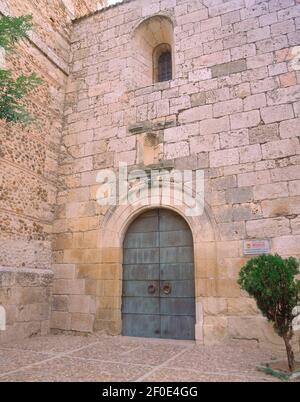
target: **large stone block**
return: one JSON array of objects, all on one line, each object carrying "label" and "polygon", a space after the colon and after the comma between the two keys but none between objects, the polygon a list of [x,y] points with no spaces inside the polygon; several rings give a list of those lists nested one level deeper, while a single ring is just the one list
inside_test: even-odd
[{"label": "large stone block", "polygon": [[[284,112],[285,108],[290,109],[290,105],[285,105],[283,104],[288,104],[292,102],[296,102],[300,100],[300,84],[285,88],[280,88],[270,92],[267,95],[267,101],[269,106],[282,105],[283,105],[283,110]],[[283,120],[287,120],[293,118],[293,115],[292,117],[288,117],[281,119]],[[291,115],[291,113],[289,109],[288,114]],[[284,114],[283,111],[282,114]]]},{"label": "large stone block", "polygon": [[18,305],[37,304],[47,301],[47,297],[49,297],[48,290],[37,287],[29,288],[31,287],[17,287],[15,290],[14,295],[16,299],[14,300],[14,304]]},{"label": "large stone block", "polygon": [[218,297],[216,298],[203,298],[202,301],[203,308],[206,315],[211,316],[226,315],[228,311],[227,299]]},{"label": "large stone block", "polygon": [[250,144],[261,143],[266,143],[266,142],[279,140],[279,134],[278,125],[276,124],[271,124],[267,125],[261,125],[257,127],[249,129],[249,138]]},{"label": "large stone block", "polygon": [[276,237],[273,241],[273,247],[274,252],[278,252],[277,253],[285,256],[294,255],[299,257],[300,253],[300,236],[296,235],[297,236],[288,236]]},{"label": "large stone block", "polygon": [[[292,234],[295,234],[300,235],[300,216],[296,217],[298,218],[291,219],[291,224]],[[0,297],[1,299],[1,295]]]},{"label": "large stone block", "polygon": [[52,311],[51,316],[51,324],[50,322],[51,329],[68,330],[72,329],[71,328],[71,314],[67,312]]},{"label": "large stone block", "polygon": [[80,295],[70,295],[68,298],[68,311],[72,313],[79,313],[88,314],[90,313],[90,309],[91,303],[90,296]]},{"label": "large stone block", "polygon": [[203,92],[197,93],[191,95],[191,106],[193,107],[202,106],[206,104],[206,94],[203,90]]},{"label": "large stone block", "polygon": [[255,200],[259,200],[274,199],[287,196],[288,194],[288,186],[286,182],[278,182],[280,183],[275,183],[260,185],[255,186],[254,189],[254,198]]},{"label": "large stone block", "polygon": [[296,137],[300,137],[300,118],[297,119],[289,120],[284,121],[280,123],[280,134],[281,138],[287,138]]},{"label": "large stone block", "polygon": [[219,140],[219,136],[215,134],[214,135],[210,134],[212,135],[196,136],[191,138],[190,141],[190,146],[191,152],[192,154],[217,150],[220,148]]},{"label": "large stone block", "polygon": [[232,148],[245,146],[250,144],[249,143],[248,129],[239,129],[241,130],[225,132],[220,133],[220,145],[222,149],[225,148]]},{"label": "large stone block", "polygon": [[262,201],[262,208],[264,217],[274,217],[287,216],[296,214],[300,214],[300,197],[286,197],[282,198]]},{"label": "large stone block", "polygon": [[262,155],[261,146],[258,144],[254,144],[256,145],[250,145],[243,147],[242,147],[239,149],[240,153],[240,163],[256,162],[260,161],[262,159]]},{"label": "large stone block", "polygon": [[256,203],[247,203],[249,204],[245,204],[235,205],[233,209],[233,221],[245,221],[256,220],[262,217],[262,213],[260,205]]},{"label": "large stone block", "polygon": [[191,124],[169,128],[164,131],[164,140],[167,142],[179,142],[187,139],[192,136],[198,135],[200,130],[199,127],[199,123],[194,123],[196,124]]},{"label": "large stone block", "polygon": [[244,110],[247,111],[258,109],[265,107],[267,102],[266,103],[266,98],[265,94],[255,94],[244,99]]},{"label": "large stone block", "polygon": [[253,238],[270,238],[279,236],[283,235],[287,235],[291,233],[290,222],[288,218],[281,218],[265,219],[247,222],[246,225],[247,236]]},{"label": "large stone block", "polygon": [[235,130],[243,128],[248,128],[257,126],[260,122],[261,121],[260,112],[257,110],[252,110],[254,111],[245,112],[231,115],[230,118],[231,123],[231,127],[234,131]]},{"label": "large stone block", "polygon": [[247,60],[247,65],[249,69],[255,69],[266,66],[271,65],[273,62],[273,53],[264,53],[266,54],[262,54],[250,57]]},{"label": "large stone block", "polygon": [[291,119],[294,117],[293,107],[289,104],[285,104],[287,105],[281,105],[264,108],[261,111],[262,118],[265,124],[273,123]]},{"label": "large stone block", "polygon": [[39,322],[47,320],[51,319],[50,318],[50,312],[51,306],[48,300],[44,303],[34,304],[27,304],[16,309],[16,321],[19,322],[32,322],[37,321]]},{"label": "large stone block", "polygon": [[204,320],[204,344],[207,345],[213,345],[223,343],[227,340],[226,339],[228,335],[228,318],[223,316],[207,316]]},{"label": "large stone block", "polygon": [[300,180],[297,180],[289,182],[289,190],[290,196],[300,196]]},{"label": "large stone block", "polygon": [[210,154],[210,167],[218,167],[222,166],[238,164],[239,162],[239,153],[238,149],[231,149],[229,150],[223,150],[212,152]]},{"label": "large stone block", "polygon": [[260,185],[270,183],[271,179],[270,176],[270,172],[267,170],[263,171],[253,172],[242,173],[238,175],[238,186],[240,187],[244,187]]},{"label": "large stone block", "polygon": [[225,101],[218,103],[214,104],[213,109],[214,118],[215,117],[220,117],[234,113],[237,113],[243,111],[243,101],[240,99],[234,99],[232,100]]},{"label": "large stone block", "polygon": [[200,106],[186,110],[179,114],[179,121],[181,124],[194,122],[212,118],[212,106],[210,105],[203,105],[205,106]]},{"label": "large stone block", "polygon": [[52,300],[52,311],[58,311],[67,312],[68,310],[68,296],[65,296],[53,295]]},{"label": "large stone block", "polygon": [[7,287],[11,287],[15,284],[16,280],[16,274],[15,270],[9,270],[4,268],[0,268],[0,287],[3,288]]},{"label": "large stone block", "polygon": [[53,293],[56,295],[83,295],[85,290],[85,284],[83,279],[58,279],[54,281]]},{"label": "large stone block", "polygon": [[269,26],[263,26],[265,27],[255,29],[247,32],[247,36],[248,42],[254,42],[265,39],[270,37],[271,34]]},{"label": "large stone block", "polygon": [[186,141],[180,141],[180,142],[169,144],[165,144],[164,149],[166,159],[174,159],[187,156],[190,154],[189,145],[190,144]]},{"label": "large stone block", "polygon": [[237,204],[249,202],[253,201],[254,197],[253,192],[253,188],[251,187],[238,187],[240,188],[227,189],[226,194],[226,200],[228,203]]},{"label": "large stone block", "polygon": [[215,119],[210,119],[204,120],[200,122],[200,132],[202,135],[219,133],[230,130],[229,117],[227,116],[224,117]]},{"label": "large stone block", "polygon": [[[281,349],[284,353],[284,346],[283,339],[278,336],[275,332],[272,324],[268,322],[264,317],[257,315],[259,316],[253,317],[228,317],[228,327],[229,335],[232,339],[237,340],[250,341],[254,341],[262,347],[271,351],[277,350]],[[297,345],[296,348],[297,351]]]},{"label": "large stone block", "polygon": [[253,81],[251,83],[251,90],[253,94],[259,94],[265,92],[269,92],[276,89],[279,85],[278,82],[275,77],[268,77],[261,79],[255,80],[255,77],[253,77]]},{"label": "large stone block", "polygon": [[[229,241],[236,240],[244,239],[246,234],[245,223],[243,222],[231,222],[229,223],[221,223],[218,225],[220,234],[221,240],[225,241],[225,240]],[[220,293],[220,296],[226,296],[222,293]]]},{"label": "large stone block", "polygon": [[218,65],[212,67],[212,77],[215,78],[229,75],[247,70],[246,60],[238,60],[236,61],[235,61]]},{"label": "large stone block", "polygon": [[232,175],[234,176],[217,177],[219,178],[213,179],[211,181],[211,186],[212,190],[218,190],[235,189],[233,188],[237,187],[237,183],[236,176]]},{"label": "large stone block", "polygon": [[283,157],[295,155],[295,154],[300,153],[300,149],[299,140],[296,138],[293,138],[289,139],[281,140],[279,141],[269,142],[263,145],[262,146],[263,159],[268,159],[283,158]]},{"label": "large stone block", "polygon": [[257,315],[258,313],[258,309],[255,300],[251,298],[245,297],[241,298],[230,298],[227,300],[228,308],[228,313],[229,315],[238,316],[242,316]]}]

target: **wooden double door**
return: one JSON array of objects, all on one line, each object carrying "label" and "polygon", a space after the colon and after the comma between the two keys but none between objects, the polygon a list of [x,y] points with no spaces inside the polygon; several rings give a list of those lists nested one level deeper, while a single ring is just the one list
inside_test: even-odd
[{"label": "wooden double door", "polygon": [[195,292],[193,243],[192,234],[188,225],[182,217],[172,211],[161,209],[156,209],[145,213],[137,218],[130,227],[126,235],[124,242],[123,276],[122,313],[122,335],[144,337],[178,339],[195,339]]}]

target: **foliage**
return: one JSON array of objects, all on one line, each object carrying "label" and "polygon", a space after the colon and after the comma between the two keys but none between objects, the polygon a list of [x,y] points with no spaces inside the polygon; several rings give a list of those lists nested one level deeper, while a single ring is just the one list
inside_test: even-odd
[{"label": "foliage", "polygon": [[33,25],[32,20],[32,16],[28,15],[18,17],[4,16],[0,16],[0,47],[4,48],[7,51],[11,51],[19,40],[24,38],[31,29],[32,29]]},{"label": "foliage", "polygon": [[[33,118],[27,110],[25,105],[22,101],[28,94],[32,90],[42,83],[42,80],[34,73],[30,75],[20,75],[16,78],[11,70],[0,69],[0,118],[8,122],[29,124],[33,119]],[[12,51],[17,42],[26,36],[28,32],[32,27],[32,17],[27,15],[28,16],[14,17],[4,16],[0,18],[0,46],[6,51]]]},{"label": "foliage", "polygon": [[286,373],[274,370],[270,367],[259,367],[258,370],[259,371],[264,373],[268,375],[271,375],[283,381],[287,381],[290,379],[290,375]]},{"label": "foliage", "polygon": [[17,79],[13,79],[11,71],[0,70],[0,118],[2,118],[9,122],[15,122],[28,123],[32,121],[32,117],[26,109],[25,105],[19,102],[23,98],[33,89],[37,86],[41,84],[42,81],[34,73],[28,76],[20,75]]},{"label": "foliage", "polygon": [[293,335],[292,322],[294,317],[292,312],[294,308],[298,303],[300,299],[300,281],[295,278],[299,273],[299,264],[298,260],[292,257],[285,259],[277,255],[262,255],[248,261],[246,265],[241,269],[238,282],[242,289],[246,290],[256,300],[258,307],[266,318],[273,323],[274,329],[278,335],[284,339],[287,351],[290,369],[292,370],[294,366],[294,357],[290,342]]}]

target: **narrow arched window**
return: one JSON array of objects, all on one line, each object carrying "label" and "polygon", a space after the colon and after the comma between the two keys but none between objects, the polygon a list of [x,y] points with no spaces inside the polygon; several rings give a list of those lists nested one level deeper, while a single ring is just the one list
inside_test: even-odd
[{"label": "narrow arched window", "polygon": [[160,82],[167,81],[172,79],[172,56],[170,51],[165,51],[167,52],[162,53],[159,58],[158,61],[158,82]]},{"label": "narrow arched window", "polygon": [[168,44],[161,44],[154,49],[153,56],[154,82],[162,82],[172,80],[173,76],[172,65],[172,47]]}]

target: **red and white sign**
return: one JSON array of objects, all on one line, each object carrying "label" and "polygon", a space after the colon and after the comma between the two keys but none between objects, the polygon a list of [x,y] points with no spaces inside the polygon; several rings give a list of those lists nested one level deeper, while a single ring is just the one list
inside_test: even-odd
[{"label": "red and white sign", "polygon": [[243,243],[243,254],[246,255],[255,255],[268,254],[270,251],[270,245],[268,240],[245,240]]}]

